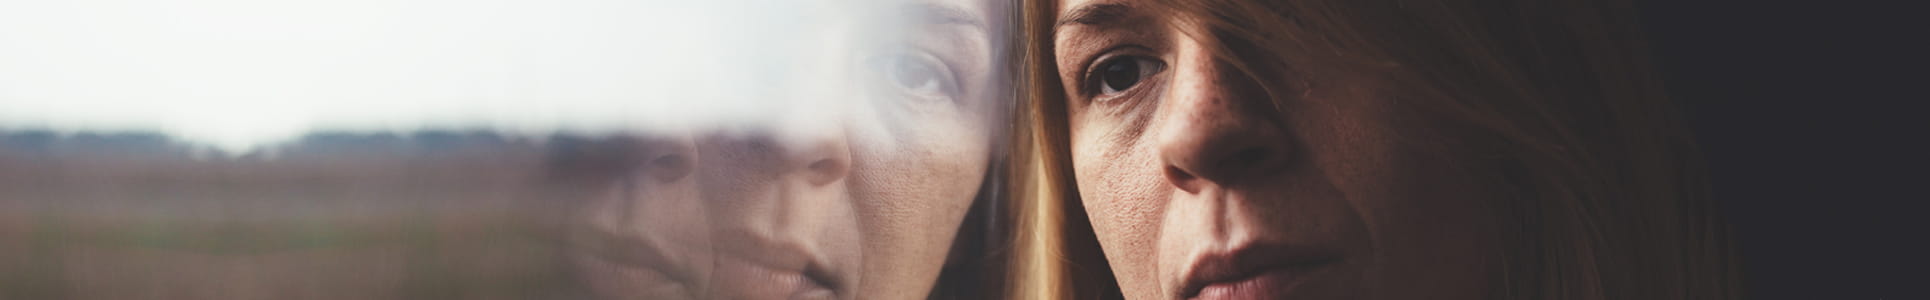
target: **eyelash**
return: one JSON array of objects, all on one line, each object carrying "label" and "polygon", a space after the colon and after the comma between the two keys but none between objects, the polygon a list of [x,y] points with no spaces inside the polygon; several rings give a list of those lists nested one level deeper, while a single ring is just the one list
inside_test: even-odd
[{"label": "eyelash", "polygon": [[[1141,90],[1141,86],[1148,84],[1147,80],[1155,78],[1157,74],[1163,73],[1165,66],[1164,62],[1152,56],[1132,54],[1115,54],[1121,52],[1126,52],[1130,49],[1137,49],[1144,52],[1144,47],[1129,45],[1106,49],[1089,61],[1084,68],[1085,70],[1079,78],[1079,93],[1095,102],[1104,102],[1111,99],[1125,96],[1129,92]],[[1115,62],[1133,59],[1143,59],[1148,60],[1155,64],[1151,71],[1141,70],[1139,77],[1133,85],[1111,97],[1101,92],[1104,88],[1101,75],[1101,68]]]}]

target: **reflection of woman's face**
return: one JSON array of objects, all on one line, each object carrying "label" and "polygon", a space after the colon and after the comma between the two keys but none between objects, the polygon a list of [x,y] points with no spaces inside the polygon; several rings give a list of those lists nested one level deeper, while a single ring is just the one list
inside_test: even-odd
[{"label": "reflection of woman's face", "polygon": [[888,46],[862,50],[850,60],[865,84],[849,87],[859,100],[831,115],[843,117],[816,122],[823,130],[768,128],[664,134],[639,139],[643,166],[577,211],[572,258],[594,292],[604,297],[658,299],[909,299],[926,297],[943,266],[954,237],[985,176],[991,155],[992,121],[1005,85],[994,63],[998,28],[987,27],[998,13],[986,1],[922,0],[903,4],[892,12],[916,15],[909,21],[918,23]]},{"label": "reflection of woman's face", "polygon": [[[1206,298],[1213,299],[1482,298],[1488,273],[1483,250],[1491,241],[1478,228],[1486,223],[1478,193],[1458,169],[1404,144],[1398,137],[1409,132],[1391,95],[1399,88],[1366,73],[1344,68],[1303,70],[1306,78],[1253,78],[1212,54],[1225,44],[1216,37],[1187,35],[1189,23],[1135,1],[1066,0],[1060,3],[1053,53],[1065,89],[1071,163],[1082,201],[1120,286],[1131,299]],[[1261,86],[1287,88],[1291,80],[1317,81],[1316,88],[1265,93]]]}]

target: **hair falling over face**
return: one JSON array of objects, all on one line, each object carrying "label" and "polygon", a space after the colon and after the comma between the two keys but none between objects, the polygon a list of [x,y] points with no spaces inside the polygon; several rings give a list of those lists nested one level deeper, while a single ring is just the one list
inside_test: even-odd
[{"label": "hair falling over face", "polygon": [[[1021,237],[1016,299],[1158,298],[1199,295],[1200,290],[1161,291],[1163,271],[1186,269],[1188,264],[1157,259],[1213,240],[1187,241],[1187,208],[1203,177],[1171,176],[1198,160],[1263,166],[1266,155],[1284,157],[1284,167],[1204,182],[1222,192],[1204,207],[1226,207],[1258,216],[1307,220],[1246,224],[1259,236],[1272,229],[1281,240],[1359,249],[1333,271],[1306,271],[1287,292],[1229,286],[1221,296],[1268,292],[1396,299],[1429,290],[1431,297],[1556,299],[1703,299],[1740,297],[1739,266],[1729,228],[1716,212],[1694,141],[1651,70],[1631,3],[1611,1],[1044,1],[1025,1],[1025,87],[1030,111],[1019,124],[1030,173],[1017,177],[1031,185],[1020,202]],[[1295,227],[1347,227],[1318,219],[1362,215],[1367,242],[1297,233]],[[1139,57],[1164,70],[1093,79],[1085,65],[1103,65],[1106,57]],[[1226,141],[1199,137],[1217,132],[1201,123],[1252,120]],[[1402,249],[1443,243],[1476,243],[1458,257]],[[1479,261],[1456,274],[1451,266],[1403,263],[1432,259]],[[1402,211],[1449,200],[1477,210],[1434,209],[1420,214]],[[1221,214],[1206,217],[1217,226],[1243,226]],[[1451,241],[1408,238],[1419,234],[1470,237]],[[1271,186],[1328,185],[1334,192]],[[1389,180],[1405,174],[1432,174],[1419,180]],[[1347,186],[1361,181],[1379,184],[1356,192]],[[1256,144],[1241,139],[1280,139],[1282,144]],[[1368,189],[1410,189],[1412,193],[1373,193]],[[1429,187],[1441,183],[1474,187],[1456,190]],[[1266,212],[1267,207],[1296,207],[1298,211]],[[1460,287],[1427,287],[1431,281]]]}]

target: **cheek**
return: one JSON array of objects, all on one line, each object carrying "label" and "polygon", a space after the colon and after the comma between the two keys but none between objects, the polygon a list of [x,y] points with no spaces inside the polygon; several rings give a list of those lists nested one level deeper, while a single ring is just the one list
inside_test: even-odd
[{"label": "cheek", "polygon": [[985,174],[989,155],[982,132],[967,126],[968,122],[929,122],[911,127],[891,141],[878,140],[854,142],[854,164],[851,187],[860,219],[858,230],[864,234],[862,295],[878,295],[882,298],[922,298],[921,293],[932,285],[945,260],[964,216],[972,205]]},{"label": "cheek", "polygon": [[1157,286],[1155,261],[1151,258],[1156,254],[1160,229],[1160,217],[1164,212],[1170,190],[1159,173],[1159,160],[1143,147],[1112,143],[1104,139],[1075,133],[1072,151],[1074,173],[1082,203],[1092,223],[1093,229],[1115,274],[1128,294],[1138,294],[1134,290],[1142,288],[1150,289]]}]

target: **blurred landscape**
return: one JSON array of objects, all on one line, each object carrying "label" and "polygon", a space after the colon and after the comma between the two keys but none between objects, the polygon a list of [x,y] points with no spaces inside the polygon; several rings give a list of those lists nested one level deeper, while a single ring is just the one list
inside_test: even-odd
[{"label": "blurred landscape", "polygon": [[421,131],[403,134],[318,133],[236,157],[150,133],[61,133],[33,130],[0,131],[0,299],[533,299],[580,298],[557,254],[561,246],[552,217],[573,188],[550,167],[573,158],[565,138],[537,140],[504,137],[487,131]]}]

